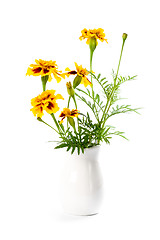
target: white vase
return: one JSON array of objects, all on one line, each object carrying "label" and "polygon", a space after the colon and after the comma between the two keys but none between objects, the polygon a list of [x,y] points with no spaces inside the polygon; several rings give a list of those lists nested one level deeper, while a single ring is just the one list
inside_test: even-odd
[{"label": "white vase", "polygon": [[81,215],[85,216],[97,214],[100,208],[103,196],[103,181],[101,172],[98,160],[98,154],[100,146],[97,146],[85,149],[84,154],[82,152],[79,156],[75,151],[72,156],[71,153],[67,153],[67,157],[63,160],[65,161],[64,166],[61,177],[60,192],[61,203],[65,213],[76,215]]}]

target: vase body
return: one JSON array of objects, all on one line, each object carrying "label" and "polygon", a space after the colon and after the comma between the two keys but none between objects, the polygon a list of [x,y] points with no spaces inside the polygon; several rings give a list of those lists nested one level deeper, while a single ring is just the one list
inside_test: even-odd
[{"label": "vase body", "polygon": [[60,191],[60,195],[62,206],[65,212],[69,214],[76,215],[93,215],[98,213],[100,208],[103,197],[103,181],[99,163],[98,156],[100,146],[85,149],[84,153],[79,155],[74,152],[72,156],[69,152],[66,156],[64,166],[61,177]]}]

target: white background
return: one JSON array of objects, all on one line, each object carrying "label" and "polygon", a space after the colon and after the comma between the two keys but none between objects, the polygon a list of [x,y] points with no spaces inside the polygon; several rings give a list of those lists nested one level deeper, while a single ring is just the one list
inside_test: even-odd
[{"label": "white background", "polygon": [[[56,1],[52,0],[40,1],[30,0],[26,1],[10,0],[1,3],[0,10],[1,33],[0,44],[0,73],[1,83],[0,87],[1,117],[0,131],[1,135],[0,184],[0,240],[7,240],[15,239],[20,240],[82,239],[135,240],[160,240],[160,165],[159,142],[160,129],[159,124],[160,120],[159,115],[159,69],[160,41],[159,24],[160,20],[158,0],[146,1],[137,0],[131,1],[83,1]],[[54,145],[47,140],[55,140],[52,130],[38,122],[30,111],[30,99],[42,92],[40,78],[24,76],[28,67],[35,59],[56,60],[59,68],[63,70],[67,67],[74,68],[74,61],[89,68],[89,50],[84,40],[79,42],[79,37],[83,28],[103,28],[109,43],[99,43],[94,56],[93,69],[97,74],[101,72],[103,76],[110,76],[113,67],[116,71],[120,52],[122,40],[121,36],[123,32],[128,33],[120,69],[121,75],[138,75],[137,80],[126,84],[122,90],[123,96],[128,98],[127,103],[131,104],[136,107],[143,107],[141,115],[131,114],[114,118],[114,123],[118,130],[125,131],[130,141],[126,141],[118,137],[112,138],[111,145],[103,146],[100,162],[103,172],[105,187],[105,199],[100,214],[92,217],[76,217],[64,215],[59,202],[58,193],[58,180],[63,161],[63,151],[54,150]],[[66,95],[65,79],[57,86],[54,78],[47,88],[55,88],[62,94]]]}]

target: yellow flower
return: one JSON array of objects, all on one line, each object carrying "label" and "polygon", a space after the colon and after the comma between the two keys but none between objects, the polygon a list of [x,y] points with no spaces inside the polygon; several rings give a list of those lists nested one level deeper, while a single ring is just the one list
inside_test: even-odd
[{"label": "yellow flower", "polygon": [[83,35],[79,37],[80,40],[87,39],[86,43],[89,44],[91,38],[92,38],[96,39],[96,43],[98,44],[97,40],[98,38],[101,42],[106,41],[107,44],[108,42],[106,38],[105,40],[105,34],[103,29],[101,28],[90,30],[92,29],[87,30],[85,27],[81,32],[82,34]]},{"label": "yellow flower", "polygon": [[72,71],[68,68],[64,69],[69,72],[66,73],[66,75],[67,77],[71,75],[75,75],[76,74],[81,77],[82,77],[81,82],[82,85],[83,83],[86,88],[89,84],[91,87],[91,83],[87,77],[86,77],[89,73],[86,68],[83,68],[82,65],[78,66],[78,65],[75,61],[76,71],[74,70]]},{"label": "yellow flower", "polygon": [[33,108],[29,109],[33,112],[34,116],[40,117],[40,118],[44,115],[43,111],[45,110],[48,114],[55,113],[59,110],[58,104],[56,102],[57,99],[65,99],[59,94],[55,95],[56,90],[47,90],[43,92],[39,95],[31,100],[31,106],[32,104]]},{"label": "yellow flower", "polygon": [[64,122],[63,121],[67,116],[67,118],[71,118],[78,117],[79,113],[77,109],[73,109],[71,110],[68,108],[64,108],[59,117],[61,117],[62,118],[60,122],[60,124]]},{"label": "yellow flower", "polygon": [[83,68],[82,65],[78,66],[76,62],[75,64],[77,72],[77,76],[78,75],[82,77],[81,84],[84,84],[85,88],[86,87],[89,85],[91,85],[91,83],[86,76],[86,75],[90,74],[89,73],[86,68]]},{"label": "yellow flower", "polygon": [[41,59],[37,60],[35,60],[36,64],[31,64],[30,67],[28,67],[26,75],[41,76],[49,75],[49,80],[47,81],[51,81],[52,77],[51,76],[52,73],[54,77],[59,83],[61,80],[61,78],[65,78],[65,74],[63,73],[61,72],[63,71],[58,71],[58,67],[56,63],[56,61],[51,61],[53,60],[47,61],[45,61]]}]

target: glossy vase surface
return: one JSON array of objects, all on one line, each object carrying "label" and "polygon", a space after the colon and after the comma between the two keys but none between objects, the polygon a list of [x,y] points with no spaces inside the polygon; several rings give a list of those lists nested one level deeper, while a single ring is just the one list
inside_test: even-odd
[{"label": "glossy vase surface", "polygon": [[61,203],[65,213],[76,215],[93,215],[98,213],[100,208],[103,197],[103,181],[98,158],[99,154],[100,146],[90,148],[86,148],[84,154],[79,155],[76,153],[71,154],[67,152],[66,158],[64,161],[64,165],[63,170],[61,175],[60,192]]}]

